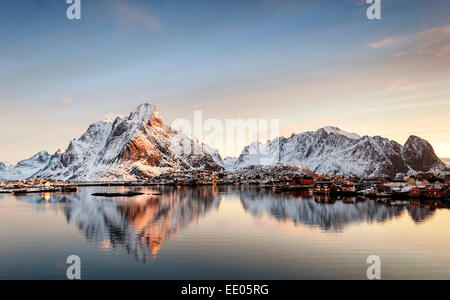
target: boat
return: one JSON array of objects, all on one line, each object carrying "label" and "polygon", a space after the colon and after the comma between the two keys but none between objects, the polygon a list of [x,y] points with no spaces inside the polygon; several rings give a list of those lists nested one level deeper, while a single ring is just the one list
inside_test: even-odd
[{"label": "boat", "polygon": [[66,186],[62,186],[61,189],[62,192],[76,192],[78,191],[78,187],[74,185],[64,185]]},{"label": "boat", "polygon": [[17,195],[30,193],[25,189],[15,189],[17,190],[12,190],[11,193],[13,195]]},{"label": "boat", "polygon": [[26,194],[41,193],[54,192],[58,190],[55,188],[29,188],[27,189],[16,189],[11,192],[14,195]]}]

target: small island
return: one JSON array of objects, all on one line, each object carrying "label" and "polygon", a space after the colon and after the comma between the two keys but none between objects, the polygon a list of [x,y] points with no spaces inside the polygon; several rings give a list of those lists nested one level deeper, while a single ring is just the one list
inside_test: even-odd
[{"label": "small island", "polygon": [[120,193],[117,192],[113,193],[105,193],[107,192],[101,193],[93,193],[92,196],[101,197],[132,197],[142,195],[144,195],[144,193],[137,192],[133,191],[126,191],[128,192]]}]

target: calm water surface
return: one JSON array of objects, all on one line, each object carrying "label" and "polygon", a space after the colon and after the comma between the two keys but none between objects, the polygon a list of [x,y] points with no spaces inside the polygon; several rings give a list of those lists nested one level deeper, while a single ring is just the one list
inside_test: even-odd
[{"label": "calm water surface", "polygon": [[90,193],[106,191],[127,191],[126,187],[86,187],[73,194],[41,194],[22,196],[0,195],[0,279],[65,279],[67,256],[75,254],[82,259],[82,279],[366,279],[367,260],[368,255],[378,255],[382,259],[382,279],[450,279],[450,213],[448,209],[413,206],[409,204],[387,205],[368,200],[356,202],[354,198],[335,201],[293,194],[279,194],[255,188],[215,187],[183,188],[154,188],[150,187],[134,188],[147,194],[132,198],[113,198],[93,197]]}]

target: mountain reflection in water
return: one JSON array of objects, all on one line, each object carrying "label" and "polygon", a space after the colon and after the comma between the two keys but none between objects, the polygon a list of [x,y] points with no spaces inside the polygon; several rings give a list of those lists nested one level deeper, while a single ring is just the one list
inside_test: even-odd
[{"label": "mountain reflection in water", "polygon": [[103,246],[113,248],[121,246],[125,247],[129,253],[134,254],[138,260],[144,262],[156,257],[164,239],[169,238],[193,222],[195,222],[211,208],[218,208],[220,199],[216,189],[193,189],[187,188],[164,191],[162,196],[147,195],[134,198],[118,198],[114,199],[102,197],[93,197],[91,189],[80,188],[79,192],[75,194],[52,194],[49,200],[48,194],[27,196],[15,196],[19,200],[24,200],[38,204],[47,203],[64,203],[69,205],[62,206],[64,213],[69,224],[78,226],[89,241],[101,242]]},{"label": "mountain reflection in water", "polygon": [[[282,222],[289,222],[295,225],[302,224],[321,228],[322,230],[339,232],[352,224],[364,222],[385,222],[400,216],[406,211],[415,222],[423,222],[432,216],[436,210],[427,207],[413,206],[407,202],[397,205],[388,205],[369,200],[359,201],[355,198],[345,198],[339,200],[323,197],[292,193],[274,193],[268,190],[246,187],[207,187],[185,188],[166,187],[158,189],[146,188],[136,188],[148,194],[132,198],[108,198],[91,196],[94,188],[81,188],[77,194],[43,194],[20,196],[14,196],[19,200],[39,204],[37,209],[62,209],[69,224],[77,226],[84,234],[87,240],[98,242],[104,247],[113,248],[123,247],[140,261],[145,262],[155,258],[165,239],[169,239],[190,225],[197,222],[209,212],[213,210],[219,210],[221,201],[232,199],[239,199],[245,211],[254,216],[268,216]],[[125,191],[125,188],[112,188],[101,188],[105,191]],[[149,194],[156,192],[162,193],[157,196]]]},{"label": "mountain reflection in water", "polygon": [[355,223],[366,222],[370,223],[375,222],[384,222],[400,216],[406,209],[414,221],[420,223],[433,216],[434,210],[429,208],[412,206],[405,202],[404,205],[398,205],[392,206],[370,200],[359,200],[355,197],[343,197],[339,200],[333,198],[322,196],[310,196],[306,194],[284,193],[268,193],[264,191],[256,190],[250,192],[241,194],[240,198],[243,206],[255,216],[264,214],[268,214],[280,221],[288,220],[295,224],[302,224],[312,226],[317,226],[324,230],[331,231],[341,231],[348,225]]}]

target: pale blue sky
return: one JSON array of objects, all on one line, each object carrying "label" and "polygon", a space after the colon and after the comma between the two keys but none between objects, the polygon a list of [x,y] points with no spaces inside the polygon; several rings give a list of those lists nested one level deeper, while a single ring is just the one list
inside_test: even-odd
[{"label": "pale blue sky", "polygon": [[450,17],[450,1],[382,0],[382,20],[369,21],[366,17],[367,4],[362,0],[325,1],[290,0],[204,1],[190,0],[156,1],[82,0],[82,20],[69,21],[65,15],[65,0],[1,0],[0,7],[0,127],[0,160],[14,163],[44,148],[50,152],[66,148],[70,139],[80,136],[91,123],[107,115],[126,114],[140,103],[149,101],[156,104],[167,124],[178,118],[191,118],[194,110],[202,110],[206,118],[279,118],[285,132],[311,130],[327,125],[335,125],[360,134],[381,135],[403,143],[410,133],[429,139],[440,156],[450,156],[450,128],[447,117],[450,113],[450,92],[448,88],[450,69]]}]

